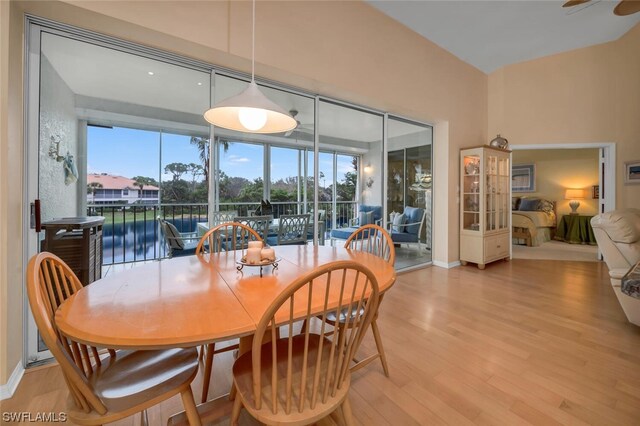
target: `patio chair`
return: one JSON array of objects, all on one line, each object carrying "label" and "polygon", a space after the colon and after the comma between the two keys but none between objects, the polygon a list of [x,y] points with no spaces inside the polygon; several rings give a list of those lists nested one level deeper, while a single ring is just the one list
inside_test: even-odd
[{"label": "patio chair", "polygon": [[269,227],[273,219],[273,215],[267,215],[265,216],[236,216],[232,221],[244,224],[256,231],[265,242],[269,234]]},{"label": "patio chair", "polygon": [[234,218],[238,215],[237,211],[215,211],[211,213],[212,221],[209,228],[212,228],[220,224],[228,222],[232,222]]},{"label": "patio chair", "polygon": [[101,359],[97,349],[75,341],[58,330],[54,321],[54,315],[59,305],[81,289],[82,285],[70,268],[58,257],[50,253],[43,252],[31,258],[27,270],[27,290],[30,307],[42,338],[61,368],[69,393],[66,412],[73,423],[84,425],[97,425],[110,423],[141,412],[143,424],[149,424],[145,410],[180,393],[190,425],[201,425],[190,385],[199,370],[196,348],[181,349],[132,351],[128,350],[109,351],[109,357]]},{"label": "patio chair", "polygon": [[403,213],[395,217],[393,223],[388,223],[388,227],[390,232],[391,238],[394,243],[400,245],[405,244],[409,246],[415,245],[420,252],[421,247],[420,236],[421,236],[427,213],[425,209],[414,207],[406,206]]},{"label": "patio chair", "polygon": [[[208,254],[226,252],[247,247],[247,241],[258,241],[262,240],[258,233],[246,225],[235,222],[223,223],[209,230],[201,239],[196,248],[196,256],[202,256]],[[205,356],[203,378],[203,384],[201,402],[204,403],[207,399],[212,372],[214,355],[238,349],[239,344],[233,344],[216,349],[215,343],[210,343],[201,347],[200,357]]]},{"label": "patio chair", "polygon": [[349,221],[349,227],[333,229],[331,230],[330,235],[332,246],[334,241],[335,240],[346,240],[361,226],[369,224],[374,224],[381,225],[383,210],[382,206],[360,205],[358,208],[358,215]]},{"label": "patio chair", "polygon": [[309,227],[310,215],[308,214],[304,214],[300,215],[281,215],[279,219],[279,227],[277,236],[269,236],[266,242],[270,245],[302,245],[307,244],[308,239],[307,232]]},{"label": "patio chair", "polygon": [[[357,262],[337,261],[322,266],[309,274],[294,281],[271,304],[258,323],[250,351],[240,356],[233,365],[233,382],[237,393],[231,415],[231,425],[237,425],[240,412],[243,407],[259,422],[271,425],[297,425],[312,424],[340,409],[348,426],[354,424],[348,394],[351,376],[349,365],[376,310],[379,296],[377,279],[370,270]],[[356,312],[351,322],[353,326],[328,336],[323,326],[318,334],[309,332],[294,333],[295,322],[318,315],[324,318],[337,308],[348,307]],[[277,338],[276,330],[280,326],[286,333],[287,337]],[[270,337],[271,341],[263,344],[265,337]]]},{"label": "patio chair", "polygon": [[158,216],[157,220],[158,220],[161,228],[161,232],[163,235],[168,248],[168,257],[171,258],[175,256],[185,256],[194,254],[196,246],[200,238],[197,236],[197,232],[180,233],[174,225],[166,220]]}]

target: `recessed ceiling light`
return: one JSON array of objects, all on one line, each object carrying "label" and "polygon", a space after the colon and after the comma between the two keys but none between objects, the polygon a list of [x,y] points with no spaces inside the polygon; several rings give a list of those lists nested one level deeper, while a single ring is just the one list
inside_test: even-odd
[{"label": "recessed ceiling light", "polygon": [[148,75],[153,76],[155,73],[151,71],[148,71]]},{"label": "recessed ceiling light", "polygon": [[202,82],[198,82],[197,84],[198,86],[202,86]]}]

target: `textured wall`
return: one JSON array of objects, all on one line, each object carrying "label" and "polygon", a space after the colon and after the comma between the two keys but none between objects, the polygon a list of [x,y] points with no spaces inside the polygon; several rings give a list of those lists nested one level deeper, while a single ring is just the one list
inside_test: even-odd
[{"label": "textured wall", "polygon": [[[40,126],[39,169],[39,194],[41,201],[43,221],[63,217],[77,216],[77,200],[79,188],[77,182],[66,185],[63,163],[55,160],[48,155],[52,137],[60,141],[59,154],[64,156],[68,153],[72,154],[77,166],[78,156],[77,119],[75,112],[75,95],[43,55],[41,59]],[[46,35],[43,39],[43,51],[46,51]]]}]

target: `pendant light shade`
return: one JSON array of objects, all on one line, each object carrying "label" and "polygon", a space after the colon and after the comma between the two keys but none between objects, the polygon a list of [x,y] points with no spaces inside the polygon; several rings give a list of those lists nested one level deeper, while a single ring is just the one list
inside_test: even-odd
[{"label": "pendant light shade", "polygon": [[253,80],[243,92],[222,101],[204,113],[204,118],[210,123],[216,126],[236,131],[267,134],[284,132],[294,129],[297,125],[297,121],[282,108],[270,100],[261,92],[256,83]]},{"label": "pendant light shade", "polygon": [[255,10],[256,0],[252,1],[252,66],[251,81],[246,89],[242,93],[223,100],[204,113],[204,118],[210,123],[216,126],[236,131],[265,134],[286,132],[296,128],[298,122],[282,108],[267,98],[260,90],[255,82]]}]

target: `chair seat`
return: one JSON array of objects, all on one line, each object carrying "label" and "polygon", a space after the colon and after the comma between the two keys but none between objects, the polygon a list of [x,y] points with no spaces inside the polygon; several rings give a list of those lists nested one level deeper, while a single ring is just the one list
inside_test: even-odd
[{"label": "chair seat", "polygon": [[[334,396],[330,396],[333,383],[329,383],[329,391],[327,399],[323,404],[320,398],[313,410],[308,406],[314,377],[316,356],[322,341],[322,362],[321,369],[327,369],[332,345],[331,341],[316,334],[309,334],[308,363],[305,406],[302,415],[298,411],[298,407],[292,405],[291,412],[285,415],[284,409],[287,397],[284,391],[287,375],[288,338],[283,338],[276,341],[276,349],[278,362],[277,375],[278,383],[282,384],[277,395],[278,410],[276,415],[272,411],[271,384],[273,380],[272,373],[272,354],[271,343],[264,344],[261,351],[261,365],[262,403],[261,409],[256,409],[253,395],[252,366],[252,351],[245,353],[236,360],[233,366],[233,377],[236,388],[245,408],[259,421],[269,424],[303,425],[312,423],[326,416],[335,410],[337,405],[341,403],[347,395],[350,383],[350,371],[346,372],[345,380]],[[293,365],[292,381],[294,394],[292,401],[298,401],[301,379],[302,367],[295,367],[303,362],[305,334],[299,334],[292,339]],[[323,391],[325,386],[324,375],[320,374],[319,390]]]},{"label": "chair seat", "polygon": [[419,235],[406,232],[400,232],[394,231],[390,233],[392,240],[392,241],[396,243],[415,243],[419,242],[418,236]]},{"label": "chair seat", "polygon": [[[101,367],[97,367],[93,374],[88,377],[88,381],[93,387],[96,394],[107,408],[108,412],[104,415],[100,415],[94,411],[87,413],[80,408],[73,409],[74,403],[69,405],[71,418],[80,420],[84,424],[92,424],[91,419],[95,418],[98,424],[108,423],[122,417],[122,413],[147,401],[153,401],[158,398],[165,399],[168,392],[179,393],[183,388],[188,387],[197,374],[198,368],[198,357],[196,348],[183,349],[158,350],[146,351],[133,351],[123,350],[117,351],[115,359],[105,359]],[[109,413],[113,413],[113,420],[109,420]]]},{"label": "chair seat", "polygon": [[278,240],[277,235],[275,236],[268,236],[266,240],[266,244],[270,246],[274,246],[278,245]]},{"label": "chair seat", "polygon": [[332,229],[330,234],[331,238],[342,239],[347,240],[351,235],[352,234],[357,231],[358,227],[346,227],[348,228],[344,228]]}]

